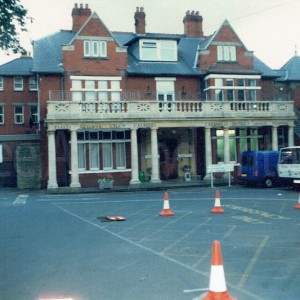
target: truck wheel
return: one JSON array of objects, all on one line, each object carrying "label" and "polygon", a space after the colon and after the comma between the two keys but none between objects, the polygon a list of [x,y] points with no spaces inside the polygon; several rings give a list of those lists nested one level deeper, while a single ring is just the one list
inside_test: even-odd
[{"label": "truck wheel", "polygon": [[265,187],[270,188],[272,188],[274,186],[274,182],[272,178],[266,178],[264,182],[265,186]]}]

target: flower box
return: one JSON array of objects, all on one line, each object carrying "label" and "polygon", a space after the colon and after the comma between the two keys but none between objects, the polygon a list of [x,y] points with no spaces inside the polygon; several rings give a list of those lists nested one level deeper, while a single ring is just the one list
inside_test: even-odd
[{"label": "flower box", "polygon": [[98,180],[99,188],[101,190],[108,189],[112,189],[113,187],[114,182],[113,178],[109,177],[106,177]]}]

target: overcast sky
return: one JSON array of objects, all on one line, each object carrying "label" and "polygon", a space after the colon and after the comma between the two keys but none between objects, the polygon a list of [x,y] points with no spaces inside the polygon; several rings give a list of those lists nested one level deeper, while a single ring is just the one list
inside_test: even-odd
[{"label": "overcast sky", "polygon": [[[30,40],[38,39],[63,29],[71,29],[71,12],[75,3],[88,4],[92,11],[96,11],[101,19],[111,31],[119,31],[134,32],[134,13],[137,6],[143,6],[146,14],[146,32],[183,34],[183,18],[187,10],[199,11],[203,18],[203,29],[205,35],[210,35],[220,27],[224,20],[228,20],[248,50],[253,51],[255,55],[272,68],[279,68],[284,64],[294,55],[297,48],[300,54],[300,0],[175,0],[86,0],[81,2],[72,0],[20,0],[21,4],[28,10],[28,15],[34,19],[33,23],[27,26],[28,32],[21,35],[21,43],[28,51],[32,50]],[[0,64],[9,61],[15,57],[0,53]]]}]

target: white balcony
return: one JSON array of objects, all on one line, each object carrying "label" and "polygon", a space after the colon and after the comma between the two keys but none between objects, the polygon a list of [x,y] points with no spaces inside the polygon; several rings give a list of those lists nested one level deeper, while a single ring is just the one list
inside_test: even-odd
[{"label": "white balcony", "polygon": [[112,99],[103,101],[97,100],[91,100],[80,98],[72,98],[71,92],[54,91],[50,91],[50,99],[47,103],[47,121],[74,120],[96,120],[111,121],[119,119],[132,120],[142,119],[153,120],[190,120],[198,118],[204,119],[229,118],[256,118],[260,119],[271,118],[283,118],[294,119],[294,108],[293,101],[208,101],[194,100],[196,97],[185,95],[181,95],[181,100],[165,101],[159,101],[155,99],[150,95],[146,97],[139,97],[143,94],[135,93],[119,93],[119,100]]}]

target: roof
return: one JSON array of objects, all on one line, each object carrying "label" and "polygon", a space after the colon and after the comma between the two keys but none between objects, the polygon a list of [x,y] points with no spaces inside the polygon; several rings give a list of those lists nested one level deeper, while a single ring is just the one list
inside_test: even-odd
[{"label": "roof", "polygon": [[278,75],[281,76],[278,80],[281,81],[299,81],[300,79],[300,56],[296,55],[294,55],[291,59],[278,70]]},{"label": "roof", "polygon": [[31,71],[41,73],[61,73],[63,70],[60,65],[62,62],[62,45],[68,44],[71,41],[75,34],[75,32],[69,31],[61,31],[35,41],[33,45],[34,56],[33,67]]},{"label": "roof", "polygon": [[278,72],[275,71],[269,67],[259,59],[255,56],[254,57],[254,69],[261,73],[263,77],[279,77]]},{"label": "roof", "polygon": [[[120,44],[124,46],[128,46],[128,66],[127,73],[133,75],[180,75],[182,76],[201,75],[201,71],[195,68],[194,68],[199,42],[203,40],[203,38],[188,38],[184,35],[166,34],[162,34],[148,33],[144,35],[138,35],[130,33],[122,33],[118,32],[113,34]],[[176,62],[154,61],[139,61],[139,39],[167,39],[176,40],[178,43],[178,59]]]},{"label": "roof", "polygon": [[27,76],[32,75],[32,72],[31,72],[33,61],[32,57],[21,57],[11,61],[0,66],[0,75],[3,76]]}]

